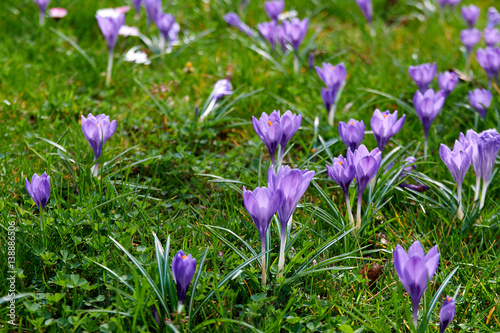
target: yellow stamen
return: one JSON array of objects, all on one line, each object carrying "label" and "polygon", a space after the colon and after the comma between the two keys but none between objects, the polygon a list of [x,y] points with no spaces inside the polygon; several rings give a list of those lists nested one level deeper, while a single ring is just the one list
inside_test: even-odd
[{"label": "yellow stamen", "polygon": [[183,254],[182,259],[184,259],[188,256],[184,255]]}]

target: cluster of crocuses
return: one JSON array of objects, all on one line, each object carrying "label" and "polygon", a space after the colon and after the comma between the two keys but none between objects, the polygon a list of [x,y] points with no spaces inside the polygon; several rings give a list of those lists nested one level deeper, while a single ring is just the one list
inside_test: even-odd
[{"label": "cluster of crocuses", "polygon": [[[280,223],[280,235],[281,241],[278,268],[278,278],[282,276],[284,267],[286,239],[291,225],[292,217],[300,199],[304,194],[315,174],[315,171],[292,169],[288,166],[281,166],[287,144],[299,128],[302,122],[302,117],[287,110],[282,116],[279,111],[274,111],[269,115],[263,112],[259,119],[252,117],[254,130],[264,143],[271,157],[271,164],[267,176],[267,187],[257,187],[252,192],[243,188],[243,199],[244,205],[260,233],[262,254],[266,248],[266,238],[268,234],[268,229],[272,218],[277,212]],[[262,255],[262,286],[266,286],[267,280],[265,255]],[[276,173],[276,155],[278,151],[278,165]]]},{"label": "cluster of crocuses", "polygon": [[[347,147],[347,154],[345,159],[342,155],[333,159],[332,166],[326,165],[328,175],[340,186],[344,193],[346,201],[348,215],[352,226],[359,230],[361,226],[361,210],[362,196],[364,191],[368,185],[376,176],[380,168],[382,157],[382,152],[392,136],[399,132],[404,124],[405,119],[405,115],[398,119],[398,112],[390,113],[389,111],[381,112],[377,108],[374,112],[370,122],[373,133],[378,143],[378,147],[369,152],[365,145],[361,145],[365,132],[365,127],[364,123],[350,118],[349,123],[339,122],[339,135]],[[358,195],[356,223],[354,226],[354,219],[352,214],[349,193],[349,189],[351,182],[356,179]]]},{"label": "cluster of crocuses", "polygon": [[481,178],[483,183],[479,209],[483,208],[487,190],[489,184],[496,159],[500,149],[500,135],[496,129],[489,129],[478,134],[472,130],[468,130],[464,136],[461,132],[459,138],[455,143],[452,151],[446,145],[442,144],[439,151],[441,158],[448,168],[454,179],[457,185],[458,208],[457,215],[461,221],[464,215],[462,208],[462,185],[466,174],[472,162],[476,178],[475,194],[474,201],[478,201],[481,188]]},{"label": "cluster of crocuses", "polygon": [[336,105],[345,82],[347,74],[346,68],[344,64],[345,63],[341,63],[335,66],[334,66],[329,63],[323,63],[322,67],[315,67],[317,73],[320,78],[326,86],[326,88],[321,87],[321,96],[325,107],[327,111],[328,121],[329,125],[332,126],[334,125],[334,120]]},{"label": "cluster of crocuses", "polygon": [[[416,331],[418,328],[418,315],[419,303],[429,284],[434,276],[439,264],[440,255],[437,244],[430,250],[426,254],[420,242],[415,241],[406,252],[402,246],[398,244],[393,253],[393,259],[395,268],[398,276],[402,284],[411,298],[413,313],[413,323]],[[453,319],[455,315],[455,304],[453,298],[447,296],[442,304],[440,312],[440,333],[444,332],[446,328]]]},{"label": "cluster of crocuses", "polygon": [[[259,23],[257,27],[261,35],[270,45],[273,51],[278,43],[284,53],[289,45],[295,50],[294,69],[296,73],[299,71],[299,63],[298,50],[304,39],[307,33],[310,21],[306,18],[302,20],[295,17],[290,20],[284,19],[282,16],[285,6],[285,0],[277,0],[273,1],[268,1],[264,2],[264,8],[271,21]],[[224,16],[224,20],[231,26],[235,27],[249,36],[253,37],[255,32],[245,24],[236,13],[230,12]],[[282,24],[279,23],[282,19]]]}]

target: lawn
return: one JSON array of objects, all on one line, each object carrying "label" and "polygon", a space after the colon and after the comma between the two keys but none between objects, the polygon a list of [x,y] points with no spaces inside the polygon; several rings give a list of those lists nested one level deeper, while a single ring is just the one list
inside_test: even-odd
[{"label": "lawn", "polygon": [[[143,37],[119,36],[114,50],[111,82],[106,86],[108,48],[95,18],[98,9],[131,5],[129,1],[52,0],[49,7],[65,7],[69,14],[58,21],[47,16],[40,27],[38,7],[33,0],[3,0],[0,4],[0,138],[0,281],[0,332],[438,332],[440,308],[447,295],[455,299],[456,315],[446,330],[453,332],[500,332],[500,223],[498,155],[482,209],[475,197],[476,176],[470,165],[461,190],[463,218],[459,219],[457,184],[439,154],[441,143],[451,148],[461,132],[500,129],[500,88],[490,82],[476,59],[476,49],[486,47],[482,40],[468,59],[459,34],[466,26],[459,7],[473,3],[482,9],[476,28],[486,28],[488,7],[500,5],[497,0],[465,0],[455,9],[441,9],[435,0],[373,0],[373,23],[370,27],[354,0],[286,0],[285,14],[309,19],[309,28],[295,60],[291,45],[284,53],[278,44],[274,51],[258,33],[257,24],[269,20],[262,1],[248,0],[246,6],[238,0],[163,1],[163,11],[172,14],[180,26],[179,38],[163,55],[146,43],[158,41],[159,30],[154,23],[148,28],[144,6],[136,22],[133,7],[125,16],[125,25],[138,27]],[[243,191],[268,185],[269,151],[254,130],[252,118],[277,110],[301,115],[302,123],[287,145],[282,164],[315,173],[287,228],[284,270],[279,270],[280,224],[278,214],[273,215],[264,245],[265,260],[261,260],[261,237],[243,202]],[[366,127],[363,143],[370,151],[378,146],[369,124],[375,109],[406,115],[404,125],[383,148],[379,170],[362,195],[361,229],[351,227],[342,188],[328,176],[326,166],[348,149],[339,136],[338,121],[363,120]],[[429,129],[427,157],[424,153],[424,130],[414,106],[415,84],[408,73],[409,66],[435,62],[439,72],[454,71],[460,79]],[[419,303],[417,330],[414,326],[412,302],[396,271],[392,256],[398,244],[406,250],[417,240],[426,252],[438,245],[439,264]],[[347,75],[336,106],[334,125],[330,126],[321,95],[323,83],[313,66],[345,64]],[[94,153],[82,130],[82,116],[107,114],[118,126],[103,148],[97,174],[93,175]],[[179,250],[196,259],[196,270],[180,312],[171,267]],[[41,213],[27,190],[25,180],[46,172],[50,179],[50,198]],[[493,99],[483,120],[471,106],[467,93],[477,88],[490,89]],[[233,94],[220,97],[211,112],[205,117],[216,81],[230,79]],[[253,38],[227,24],[223,16],[234,11],[255,32]],[[148,55],[148,65],[125,61],[126,52],[136,46]],[[347,189],[356,216],[357,181]],[[414,156],[416,169],[406,172],[404,159]],[[267,282],[262,286],[262,262],[267,266]],[[436,77],[429,88],[440,90]],[[14,320],[8,315],[15,304]],[[9,253],[14,238],[15,254]],[[11,303],[11,285],[16,296]]]}]

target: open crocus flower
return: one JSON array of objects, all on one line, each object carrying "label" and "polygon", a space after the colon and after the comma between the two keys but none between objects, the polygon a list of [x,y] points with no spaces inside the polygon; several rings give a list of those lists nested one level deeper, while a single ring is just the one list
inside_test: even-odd
[{"label": "open crocus flower", "polygon": [[[81,119],[81,127],[86,139],[94,152],[94,161],[101,157],[102,149],[107,141],[114,133],[116,129],[117,125],[116,120],[110,121],[110,117],[104,114],[102,114],[95,116],[89,114],[86,119],[82,114]],[[93,175],[97,177],[98,171],[98,163],[95,163],[91,170]]]},{"label": "open crocus flower", "polygon": [[487,47],[484,49],[478,49],[476,52],[476,60],[485,71],[491,86],[491,82],[494,78],[496,81],[500,70],[500,48],[495,46],[496,47]]},{"label": "open crocus flower", "polygon": [[441,90],[436,93],[431,88],[423,94],[419,91],[416,92],[413,99],[415,110],[423,126],[424,130],[425,141],[424,146],[424,159],[426,159],[428,146],[428,134],[432,123],[439,113],[444,105],[445,99],[444,93]]},{"label": "open crocus flower", "polygon": [[[281,241],[278,267],[278,271],[282,271],[284,268],[285,257],[284,252],[285,251],[287,227],[292,220],[292,216],[297,206],[299,201],[304,194],[316,172],[307,170],[292,169],[288,166],[282,166],[276,175],[274,171],[273,166],[270,166],[267,177],[269,190],[272,191],[281,190],[283,195],[278,210],[278,215],[280,222],[281,233],[280,234]],[[279,272],[278,277],[283,276]]]},{"label": "open crocus flower", "polygon": [[489,108],[493,97],[491,91],[484,89],[476,89],[472,91],[469,91],[468,95],[470,104],[481,116],[484,121],[487,112],[487,108]]},{"label": "open crocus flower", "polygon": [[[281,189],[273,191],[265,187],[258,187],[253,191],[248,191],[243,186],[243,199],[244,205],[256,226],[258,230],[261,240],[261,250],[264,254],[266,246],[266,236],[270,223],[271,219],[278,209],[281,203],[283,197],[283,193]],[[267,282],[266,269],[266,264],[265,255],[262,255],[262,278],[261,282],[262,286],[265,286]]]},{"label": "open crocus flower", "polygon": [[455,305],[454,299],[447,295],[441,307],[440,314],[440,333],[443,333],[451,322],[454,319],[456,310]]},{"label": "open crocus flower", "polygon": [[493,27],[488,27],[490,28],[485,28],[483,34],[486,45],[492,47],[500,43],[500,31],[497,29]]},{"label": "open crocus flower", "polygon": [[425,92],[437,73],[437,67],[436,63],[430,64],[426,63],[420,65],[414,66],[410,66],[408,71],[410,76],[414,81],[418,88],[421,92]]},{"label": "open crocus flower", "polygon": [[189,287],[194,276],[196,268],[196,259],[190,255],[186,255],[181,249],[174,257],[172,261],[172,273],[176,286],[178,298],[179,305],[178,312],[182,312],[183,307],[186,294]]},{"label": "open crocus flower", "polygon": [[354,151],[359,147],[364,137],[365,129],[365,125],[363,121],[358,121],[351,118],[347,123],[340,121],[338,128],[339,135],[344,143],[347,147]]},{"label": "open crocus flower", "polygon": [[356,0],[356,2],[363,14],[367,21],[371,24],[372,20],[373,12],[372,0]]},{"label": "open crocus flower", "polygon": [[475,46],[478,44],[481,39],[482,35],[480,31],[475,28],[471,28],[473,29],[466,29],[462,30],[460,34],[460,38],[467,51],[468,54],[470,54]]},{"label": "open crocus flower", "polygon": [[488,23],[488,27],[494,27],[500,23],[500,14],[496,8],[494,7],[489,7],[487,15]]},{"label": "open crocus flower", "polygon": [[39,18],[40,26],[44,26],[45,20],[45,12],[50,0],[34,0],[34,2],[38,5],[39,9]]},{"label": "open crocus flower", "polygon": [[50,177],[44,172],[40,177],[36,173],[32,176],[31,183],[25,177],[25,182],[28,193],[35,203],[39,210],[40,214],[40,223],[41,229],[43,232],[42,211],[49,200],[51,187],[50,186]]},{"label": "open crocus flower", "polygon": [[247,26],[244,22],[243,23],[237,13],[231,12],[227,13],[229,14],[224,15],[224,19],[229,25],[238,29],[250,37],[252,37],[254,34],[251,28]]},{"label": "open crocus flower", "polygon": [[399,278],[411,299],[413,307],[413,321],[415,329],[417,329],[417,319],[419,303],[422,296],[427,288],[427,282],[431,281],[438,267],[440,256],[437,245],[435,246],[425,254],[423,249],[420,243],[417,241],[412,244],[407,253],[399,243],[393,253],[393,259],[395,268]]},{"label": "open crocus flower", "polygon": [[405,114],[398,120],[398,111],[395,111],[392,115],[389,111],[381,112],[377,109],[376,109],[371,119],[370,124],[374,135],[377,141],[378,145],[380,151],[382,151],[391,138],[393,136],[400,131],[405,121]]},{"label": "open crocus flower", "polygon": [[353,164],[356,168],[356,173],[355,178],[357,183],[358,193],[358,201],[356,223],[357,230],[359,230],[361,226],[361,212],[362,194],[367,186],[375,177],[380,167],[382,158],[381,153],[378,148],[376,148],[369,152],[365,145],[360,145],[358,149],[353,152],[350,148],[347,152],[347,159],[349,164]]},{"label": "open crocus flower", "polygon": [[349,187],[355,176],[356,172],[356,167],[341,155],[337,158],[334,158],[333,161],[332,166],[326,165],[328,176],[338,184],[344,193],[345,198],[348,212],[349,219],[352,227],[354,227],[354,219],[352,214],[349,193]]},{"label": "open crocus flower", "polygon": [[56,8],[50,8],[49,12],[49,16],[54,19],[57,20],[58,20],[66,16],[67,14],[67,10],[63,8],[59,8],[55,7]]},{"label": "open crocus flower", "polygon": [[267,22],[259,23],[258,25],[258,29],[260,33],[264,38],[270,45],[273,50],[275,49],[276,41],[277,43],[276,33],[276,29],[277,25],[275,21],[270,21],[272,22]]},{"label": "open crocus flower", "polygon": [[445,71],[447,72],[439,73],[438,76],[438,83],[440,88],[443,92],[446,98],[453,90],[454,90],[459,80],[458,75],[453,72],[451,72]]},{"label": "open crocus flower", "polygon": [[481,197],[480,208],[483,208],[485,200],[487,189],[490,182],[492,173],[495,163],[498,154],[500,149],[500,135],[496,129],[491,129],[483,131],[479,134],[478,147],[479,152],[481,159],[481,175],[483,182],[483,188]]},{"label": "open crocus flower", "polygon": [[471,5],[467,6],[462,6],[461,11],[462,16],[465,22],[468,24],[469,28],[472,28],[476,22],[478,18],[480,13],[480,9],[476,6],[474,5]]},{"label": "open crocus flower", "polygon": [[[456,140],[452,151],[445,144],[441,144],[439,152],[441,158],[448,168],[453,178],[457,185],[458,207],[457,215],[460,220],[463,220],[464,214],[462,210],[462,186],[464,178],[470,166],[472,157],[472,147],[467,140],[462,140],[462,142]],[[464,139],[463,135],[460,136]]]},{"label": "open crocus flower", "polygon": [[104,9],[98,10],[96,16],[97,22],[104,37],[107,43],[109,52],[107,72],[106,80],[106,84],[108,87],[111,81],[111,77],[113,62],[113,51],[117,41],[120,29],[123,25],[125,20],[125,15],[119,12],[114,9],[108,8],[110,9]]},{"label": "open crocus flower", "polygon": [[276,0],[274,1],[268,1],[264,2],[264,7],[267,14],[270,18],[271,20],[276,21],[278,20],[278,16],[284,11],[285,4],[285,0]]},{"label": "open crocus flower", "polygon": [[144,5],[146,10],[148,26],[150,26],[152,22],[155,22],[156,18],[162,11],[162,0],[143,0]]}]

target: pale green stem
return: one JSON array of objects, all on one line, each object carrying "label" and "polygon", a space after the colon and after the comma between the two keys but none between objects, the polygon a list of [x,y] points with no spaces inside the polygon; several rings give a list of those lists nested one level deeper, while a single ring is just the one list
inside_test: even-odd
[{"label": "pale green stem", "polygon": [[267,283],[266,268],[266,255],[264,254],[265,252],[265,236],[262,241],[261,239],[261,252],[263,253],[262,258],[262,274],[261,283],[262,287],[265,287]]},{"label": "pale green stem", "polygon": [[282,235],[281,240],[279,257],[278,270],[277,278],[281,278],[283,275],[284,266],[285,260],[285,256],[286,236],[286,231],[284,236],[284,232],[282,230]]},{"label": "pale green stem", "polygon": [[41,230],[43,233],[43,209],[39,207],[40,223]]},{"label": "pale green stem", "polygon": [[300,64],[298,54],[295,54],[294,59],[294,70],[295,74],[298,74],[300,69]]},{"label": "pale green stem", "polygon": [[375,37],[376,36],[376,32],[375,30],[372,22],[369,22],[369,28],[371,37]]},{"label": "pale green stem", "polygon": [[464,214],[462,208],[462,184],[457,184],[457,190],[458,204],[458,208],[457,215],[459,219],[460,220],[462,221],[464,217]]},{"label": "pale green stem", "polygon": [[162,33],[160,33],[160,39],[159,43],[160,53],[161,55],[165,54],[166,46],[166,40]]},{"label": "pale green stem", "polygon": [[328,122],[330,126],[334,126],[334,120],[336,108],[336,104],[333,104],[330,108],[329,112],[328,113]]},{"label": "pale green stem", "polygon": [[106,80],[106,87],[109,87],[111,82],[112,69],[113,65],[113,49],[111,49],[110,51],[109,49],[108,62]]},{"label": "pale green stem", "polygon": [[44,11],[40,11],[39,14],[39,22],[41,27],[43,27],[45,24],[45,13]]},{"label": "pale green stem", "polygon": [[424,160],[425,162],[427,158],[428,144],[428,139],[429,138],[425,137],[424,148]]},{"label": "pale green stem", "polygon": [[345,194],[345,198],[347,207],[347,211],[350,223],[350,227],[353,228],[355,225],[355,223],[351,208],[350,199],[348,192],[346,193]]},{"label": "pale green stem", "polygon": [[479,209],[480,208],[481,210],[484,206],[486,195],[487,190],[489,183],[490,182],[485,181],[484,177],[483,179],[483,188],[481,196],[480,205]]},{"label": "pale green stem", "polygon": [[135,21],[139,21],[140,19],[140,12],[136,12],[135,15]]},{"label": "pale green stem", "polygon": [[480,187],[481,177],[480,175],[476,175],[476,183],[475,192],[474,201],[477,201],[479,199]]},{"label": "pale green stem", "polygon": [[182,302],[178,302],[177,314],[178,312],[179,314],[182,313],[182,312],[184,308],[184,304]]},{"label": "pale green stem", "polygon": [[213,98],[206,110],[203,113],[199,118],[199,122],[202,122],[210,113],[215,106],[217,99]]},{"label": "pale green stem", "polygon": [[361,213],[362,195],[362,191],[361,193],[358,189],[358,194],[357,211],[356,226],[356,230],[359,231],[361,226]]},{"label": "pale green stem", "polygon": [[418,303],[414,303],[412,304],[413,310],[413,323],[416,331],[418,328],[418,309],[419,305]]}]

